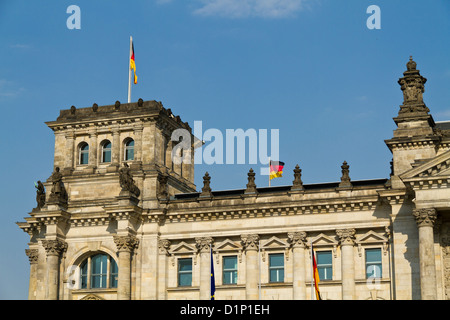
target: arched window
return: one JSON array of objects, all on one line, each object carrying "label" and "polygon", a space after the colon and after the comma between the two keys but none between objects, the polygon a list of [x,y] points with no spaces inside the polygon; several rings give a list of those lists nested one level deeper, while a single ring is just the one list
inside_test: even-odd
[{"label": "arched window", "polygon": [[81,289],[89,289],[112,288],[117,288],[118,266],[114,259],[110,256],[106,254],[96,254],[85,259],[80,266],[80,277]]},{"label": "arched window", "polygon": [[128,161],[130,160],[134,160],[134,140],[132,139],[128,139],[125,143],[125,149],[124,160]]},{"label": "arched window", "polygon": [[82,165],[88,164],[89,158],[89,146],[87,143],[83,142],[79,147],[79,164]]},{"label": "arched window", "polygon": [[107,163],[111,162],[111,142],[108,140],[104,140],[101,145],[102,149],[102,153],[101,162],[103,163]]}]

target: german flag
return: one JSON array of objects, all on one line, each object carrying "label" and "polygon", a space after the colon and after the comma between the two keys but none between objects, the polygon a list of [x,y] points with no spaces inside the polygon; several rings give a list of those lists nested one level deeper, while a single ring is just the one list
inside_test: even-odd
[{"label": "german flag", "polygon": [[136,71],[135,60],[134,45],[132,42],[132,47],[130,63],[130,69],[133,70],[134,74],[134,84],[137,84],[137,78]]},{"label": "german flag", "polygon": [[321,297],[319,289],[319,284],[320,280],[316,262],[315,255],[313,249],[311,249],[313,262],[313,274],[315,289],[316,300],[322,300]]},{"label": "german flag", "polygon": [[213,259],[213,255],[212,248],[210,248],[210,252],[211,268],[210,289],[211,299],[211,300],[215,300],[215,277]]},{"label": "german flag", "polygon": [[282,177],[283,169],[283,168],[285,164],[284,162],[276,161],[270,161],[270,180],[273,180],[271,179]]}]

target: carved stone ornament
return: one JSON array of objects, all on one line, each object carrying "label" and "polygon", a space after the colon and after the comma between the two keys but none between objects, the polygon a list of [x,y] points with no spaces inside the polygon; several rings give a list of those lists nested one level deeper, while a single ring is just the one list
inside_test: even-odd
[{"label": "carved stone ornament", "polygon": [[119,173],[119,181],[121,188],[122,186],[122,191],[127,191],[131,193],[137,197],[139,197],[140,193],[140,189],[136,186],[132,176],[130,172],[131,170],[127,163],[125,161],[122,168],[120,168]]},{"label": "carved stone ornament", "polygon": [[245,193],[255,193],[257,192],[256,188],[255,179],[255,174],[252,168],[251,168],[248,174],[248,184],[246,185],[247,187],[245,191]]},{"label": "carved stone ornament", "polygon": [[209,252],[210,248],[214,241],[213,238],[209,237],[202,237],[198,238],[195,238],[196,243],[196,247],[199,252]]},{"label": "carved stone ornament", "polygon": [[259,235],[255,234],[244,234],[246,235],[241,235],[241,244],[244,250],[258,250],[259,244]]},{"label": "carved stone ornament", "polygon": [[200,195],[202,197],[211,197],[211,193],[210,182],[211,178],[208,172],[206,172],[203,178],[203,186],[202,191]]},{"label": "carved stone ornament", "polygon": [[413,212],[413,216],[415,217],[418,227],[428,226],[433,227],[435,222],[437,218],[437,214],[436,209],[432,208],[427,208],[425,209],[414,209]]},{"label": "carved stone ornament", "polygon": [[39,210],[44,207],[46,198],[46,195],[45,188],[41,181],[38,181],[35,186],[36,190],[36,198],[37,206],[34,210],[40,211]]},{"label": "carved stone ornament", "polygon": [[339,187],[351,187],[352,185],[350,181],[349,170],[349,166],[346,161],[344,161],[342,166],[341,167],[342,171],[341,182],[339,185]]},{"label": "carved stone ornament", "polygon": [[417,112],[426,114],[430,111],[425,105],[423,99],[423,94],[425,90],[424,86],[427,81],[427,79],[420,75],[420,71],[416,69],[417,65],[415,61],[414,62],[411,56],[407,64],[407,70],[404,74],[404,77],[400,78],[398,82],[403,92],[404,98],[403,104],[400,109],[399,116],[402,114],[407,113]]},{"label": "carved stone ornament", "polygon": [[67,243],[61,240],[57,239],[55,240],[42,240],[42,244],[45,250],[46,250],[47,256],[54,255],[58,256],[60,255],[67,250]]},{"label": "carved stone ornament", "polygon": [[118,251],[119,252],[124,251],[128,252],[132,252],[137,248],[139,244],[139,240],[134,236],[114,236],[114,241],[117,247]]},{"label": "carved stone ornament", "polygon": [[354,245],[355,241],[355,237],[356,231],[357,230],[349,228],[351,229],[342,229],[336,230],[336,233],[340,241],[341,245]]},{"label": "carved stone ornament", "polygon": [[294,178],[293,185],[291,189],[294,190],[302,190],[304,189],[303,184],[301,179],[302,173],[301,175],[302,170],[300,168],[298,164],[297,164],[294,170]]},{"label": "carved stone ornament", "polygon": [[306,232],[301,231],[303,232],[296,232],[288,233],[288,244],[289,242],[292,247],[305,247],[307,233],[306,235]]},{"label": "carved stone ornament", "polygon": [[38,262],[38,249],[26,249],[25,251],[27,256],[28,256],[30,264],[34,264]]},{"label": "carved stone ornament", "polygon": [[54,202],[62,202],[66,203],[68,199],[68,196],[62,180],[62,175],[60,172],[60,168],[56,167],[54,172],[51,174],[52,187],[49,199],[49,201]]},{"label": "carved stone ornament", "polygon": [[169,198],[168,187],[168,175],[166,174],[158,174],[158,191],[157,195],[159,199],[167,199]]},{"label": "carved stone ornament", "polygon": [[165,255],[169,256],[169,251],[171,243],[170,240],[164,239],[160,239],[158,242],[159,252],[162,254],[167,254]]}]

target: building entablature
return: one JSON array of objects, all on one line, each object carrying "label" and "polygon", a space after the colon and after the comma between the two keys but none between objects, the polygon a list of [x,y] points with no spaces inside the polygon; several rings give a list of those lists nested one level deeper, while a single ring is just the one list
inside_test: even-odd
[{"label": "building entablature", "polygon": [[174,130],[181,127],[185,128],[191,132],[192,130],[187,122],[183,122],[179,116],[175,116],[170,109],[164,108],[161,102],[153,101],[144,101],[141,99],[136,103],[130,103],[122,104],[118,101],[113,105],[99,106],[96,104],[89,108],[82,108],[78,109],[73,106],[69,109],[60,111],[60,115],[56,121],[45,122],[52,130],[56,131],[77,129],[77,132],[83,133],[79,129],[87,129],[97,127],[105,127],[115,125],[129,125],[135,127],[137,122],[143,124],[149,122],[154,122],[157,120],[163,120],[160,125],[170,130]]}]

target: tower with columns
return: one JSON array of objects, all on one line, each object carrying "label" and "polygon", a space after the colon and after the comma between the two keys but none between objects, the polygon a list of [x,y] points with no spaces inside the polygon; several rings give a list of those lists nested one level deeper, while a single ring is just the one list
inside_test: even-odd
[{"label": "tower with columns", "polygon": [[[178,299],[210,300],[211,261],[215,271],[215,299],[263,300],[281,299],[312,300],[311,244],[314,249],[320,276],[319,286],[322,299],[336,300],[397,299],[450,299],[450,122],[435,122],[423,98],[426,80],[411,57],[399,82],[403,95],[403,102],[394,120],[397,126],[392,138],[385,141],[393,156],[391,177],[359,181],[351,179],[351,164],[337,158],[335,171],[343,173],[339,182],[311,184],[302,182],[300,165],[293,167],[293,185],[258,188],[253,167],[242,181],[242,189],[215,191],[213,170],[203,176],[203,185],[198,192],[194,182],[194,163],[173,161],[173,152],[180,140],[172,138],[175,131],[182,128],[195,141],[190,126],[156,100],[99,106],[61,110],[58,119],[46,123],[55,135],[54,171],[37,191],[37,205],[18,226],[30,236],[29,247],[25,250],[30,262],[29,299],[72,300],[86,299],[155,300]],[[197,144],[193,143],[182,152],[192,160]]]}]

